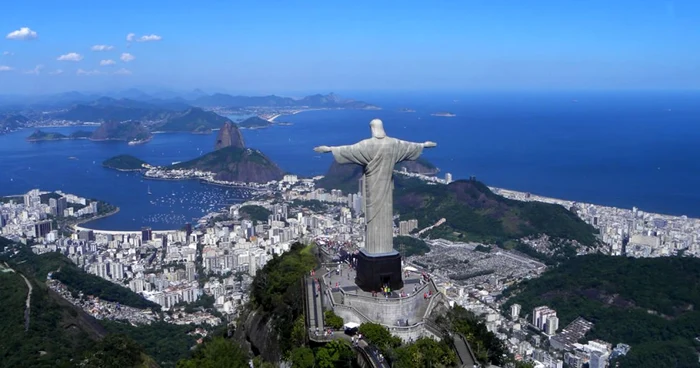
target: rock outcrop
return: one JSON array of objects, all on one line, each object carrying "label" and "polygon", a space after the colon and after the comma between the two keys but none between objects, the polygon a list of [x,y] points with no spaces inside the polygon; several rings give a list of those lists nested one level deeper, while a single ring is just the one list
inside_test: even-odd
[{"label": "rock outcrop", "polygon": [[219,131],[216,139],[215,146],[215,150],[217,150],[231,146],[241,148],[245,147],[244,141],[239,129],[236,125],[229,122],[226,122]]}]

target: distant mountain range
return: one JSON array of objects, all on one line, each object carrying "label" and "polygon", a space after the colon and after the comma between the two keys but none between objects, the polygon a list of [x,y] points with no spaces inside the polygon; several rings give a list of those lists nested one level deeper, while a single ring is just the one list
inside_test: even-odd
[{"label": "distant mountain range", "polygon": [[[297,99],[273,95],[263,96],[245,96],[220,93],[208,94],[198,89],[190,92],[176,92],[166,91],[150,94],[137,89],[129,89],[123,91],[101,94],[73,92],[39,96],[0,96],[0,106],[13,109],[52,108],[67,108],[77,104],[88,105],[103,105],[129,107],[157,106],[166,109],[178,111],[193,107],[215,107],[232,108],[255,107],[280,107],[378,109],[377,106],[361,101],[341,97],[333,93],[312,95]],[[140,106],[137,102],[144,103]]]},{"label": "distant mountain range", "polygon": [[[200,90],[185,93],[163,92],[155,94],[148,94],[136,89],[131,89],[106,95],[86,94],[78,92],[70,92],[52,95],[27,97],[15,96],[0,96],[0,134],[10,132],[29,126],[34,122],[50,120],[59,120],[100,123],[107,122],[140,121],[153,130],[172,131],[208,132],[219,127],[226,122],[232,121],[215,113],[203,109],[279,108],[298,109],[342,108],[353,109],[379,109],[378,107],[362,101],[342,98],[333,93],[325,95],[317,94],[298,99],[273,95],[256,97],[231,95],[218,93],[209,95]],[[240,123],[247,128],[258,128],[271,125],[263,119],[252,118]]]}]

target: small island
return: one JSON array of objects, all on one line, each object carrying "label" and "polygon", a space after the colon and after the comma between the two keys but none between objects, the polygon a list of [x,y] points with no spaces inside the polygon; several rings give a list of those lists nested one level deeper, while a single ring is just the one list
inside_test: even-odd
[{"label": "small island", "polygon": [[273,122],[264,119],[257,116],[252,117],[248,118],[237,124],[241,129],[263,129],[273,125]]},{"label": "small island", "polygon": [[403,108],[399,109],[399,112],[409,113],[413,113],[417,111],[416,110],[408,108]]},{"label": "small island", "polygon": [[121,171],[139,171],[147,169],[143,166],[145,165],[149,166],[146,162],[135,157],[130,155],[119,155],[108,159],[103,162],[102,165],[104,167]]},{"label": "small island", "polygon": [[60,140],[83,139],[88,139],[92,136],[92,132],[86,131],[77,131],[69,135],[65,135],[57,132],[47,132],[37,129],[30,136],[25,139],[30,142],[53,141]]},{"label": "small island", "polygon": [[436,113],[431,114],[432,116],[445,117],[454,117],[458,115],[448,112],[438,112]]}]

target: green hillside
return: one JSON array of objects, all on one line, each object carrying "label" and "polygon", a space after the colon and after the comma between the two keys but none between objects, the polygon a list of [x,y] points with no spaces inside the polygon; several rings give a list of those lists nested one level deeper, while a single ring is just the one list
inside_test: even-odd
[{"label": "green hillside", "polygon": [[171,169],[195,169],[217,173],[215,177],[219,180],[243,182],[251,182],[264,183],[273,180],[278,180],[282,178],[283,174],[282,170],[259,150],[229,146],[209,153],[195,159],[170,166]]},{"label": "green hillside", "polygon": [[396,176],[394,196],[394,210],[400,214],[402,219],[418,219],[420,229],[432,225],[442,218],[446,218],[446,223],[430,231],[428,235],[433,238],[477,241],[502,244],[507,241],[533,235],[546,234],[554,238],[575,240],[588,246],[596,243],[595,229],[584,222],[570,211],[558,205],[535,202],[523,202],[504,198],[491,192],[487,186],[477,181],[460,180],[447,185],[430,185],[417,179],[408,178],[403,176]]},{"label": "green hillside", "polygon": [[[697,307],[700,303],[700,259],[673,257],[639,259],[598,255],[587,255],[573,258],[544,273],[541,277],[523,282],[506,293],[514,296],[503,306],[506,311],[512,303],[520,303],[524,314],[541,304],[556,309],[562,327],[580,316],[594,323],[594,327],[587,338],[598,338],[614,344],[622,342],[632,345],[632,350],[621,362],[621,368],[631,367],[638,368],[669,366],[698,367],[698,361],[694,346],[694,339],[700,335],[700,311]],[[669,360],[679,364],[670,365]]]}]

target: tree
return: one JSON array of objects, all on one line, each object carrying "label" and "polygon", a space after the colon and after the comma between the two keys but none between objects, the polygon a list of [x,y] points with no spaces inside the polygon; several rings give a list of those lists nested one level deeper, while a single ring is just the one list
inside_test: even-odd
[{"label": "tree", "polygon": [[358,330],[368,342],[369,342],[385,353],[396,347],[400,346],[401,342],[399,338],[392,335],[390,333],[386,328],[379,324],[375,323],[362,323]]},{"label": "tree", "polygon": [[291,336],[293,346],[301,346],[305,345],[306,341],[306,336],[307,332],[305,324],[305,319],[304,315],[299,315],[295,321],[292,329]]},{"label": "tree", "polygon": [[193,358],[180,360],[177,364],[177,368],[248,368],[248,355],[235,343],[221,337],[217,337],[197,348],[192,357]]},{"label": "tree", "polygon": [[400,368],[445,367],[450,367],[457,364],[457,358],[452,348],[443,341],[439,342],[427,337],[421,337],[412,344],[400,348],[396,350],[396,358],[395,367]]},{"label": "tree", "polygon": [[325,311],[324,314],[325,324],[330,327],[336,330],[340,329],[343,327],[344,323],[343,319],[335,314],[332,310],[328,310],[330,311]]},{"label": "tree", "polygon": [[350,346],[345,342],[341,340],[333,340],[324,346],[316,351],[315,357],[317,366],[321,368],[348,367],[352,367],[352,364],[354,355]]},{"label": "tree", "polygon": [[292,366],[296,368],[313,368],[315,360],[314,355],[311,349],[306,347],[299,347],[292,350],[290,354],[290,361],[292,362]]},{"label": "tree", "polygon": [[142,363],[143,348],[135,342],[125,335],[119,334],[111,334],[98,343],[95,350],[90,354],[84,362],[83,366],[89,368],[121,368],[134,367]]}]

